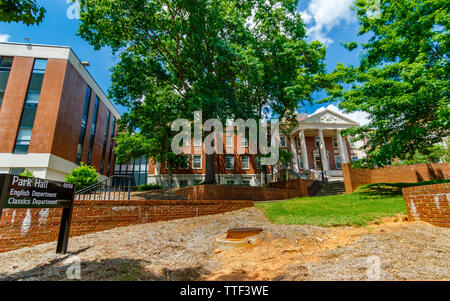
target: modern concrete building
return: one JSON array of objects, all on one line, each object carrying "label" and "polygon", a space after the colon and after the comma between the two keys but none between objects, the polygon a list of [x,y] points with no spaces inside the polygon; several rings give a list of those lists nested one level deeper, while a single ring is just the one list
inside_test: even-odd
[{"label": "modern concrete building", "polygon": [[31,170],[37,177],[63,181],[65,176],[83,162],[95,166],[98,172],[104,177],[112,174],[114,167],[113,142],[112,138],[116,131],[116,122],[121,116],[86,69],[86,67],[69,47],[10,43],[0,43],[0,173],[8,173],[19,174],[25,169]]},{"label": "modern concrete building", "polygon": [[[299,114],[297,118],[298,126],[287,135],[280,137],[280,148],[284,149],[292,154],[292,162],[287,166],[268,166],[265,183],[271,183],[276,177],[277,173],[283,169],[288,169],[297,174],[307,170],[320,176],[323,164],[324,174],[331,180],[342,180],[342,164],[365,157],[364,151],[360,149],[362,142],[352,142],[347,138],[341,136],[340,131],[350,127],[359,126],[358,123],[328,108],[311,115]],[[255,155],[249,154],[248,143],[247,139],[235,135],[228,137],[223,137],[225,154],[216,156],[215,169],[217,183],[226,184],[257,186],[261,185],[261,168]],[[201,144],[196,145],[192,140],[190,147],[190,155],[186,155],[186,163],[173,169],[173,179],[176,187],[196,185],[204,180],[205,172],[205,154]],[[148,183],[168,186],[168,170],[165,164],[150,161],[148,171]],[[244,149],[245,154],[238,154],[238,148]]]}]

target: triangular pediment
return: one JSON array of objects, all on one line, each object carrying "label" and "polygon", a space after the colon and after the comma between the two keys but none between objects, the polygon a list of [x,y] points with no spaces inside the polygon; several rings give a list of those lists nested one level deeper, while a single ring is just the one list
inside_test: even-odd
[{"label": "triangular pediment", "polygon": [[335,124],[356,125],[354,126],[360,125],[355,121],[350,119],[336,112],[329,110],[330,109],[326,109],[324,110],[312,115],[305,119],[300,122],[302,124],[306,124],[310,123],[313,124]]}]

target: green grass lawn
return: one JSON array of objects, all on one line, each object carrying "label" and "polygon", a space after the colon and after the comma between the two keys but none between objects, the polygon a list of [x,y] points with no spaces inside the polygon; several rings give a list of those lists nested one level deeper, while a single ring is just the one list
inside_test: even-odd
[{"label": "green grass lawn", "polygon": [[446,182],[450,182],[450,180],[437,180],[415,183],[385,183],[364,185],[358,188],[355,192],[344,195],[315,197],[299,198],[292,199],[279,202],[267,203],[255,203],[255,207],[263,209],[266,215],[271,222],[277,224],[310,224],[324,226],[340,226],[344,225],[361,226],[365,225],[369,222],[382,218],[406,213],[405,207],[401,191],[402,188],[407,187],[440,183]]}]

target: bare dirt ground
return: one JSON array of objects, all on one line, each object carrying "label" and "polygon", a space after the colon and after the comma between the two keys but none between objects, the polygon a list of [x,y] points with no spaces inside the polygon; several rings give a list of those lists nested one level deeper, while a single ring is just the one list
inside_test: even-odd
[{"label": "bare dirt ground", "polygon": [[[56,243],[49,243],[0,254],[0,280],[67,280],[66,270],[77,256],[81,262],[81,280],[365,280],[379,276],[379,280],[435,280],[450,279],[450,229],[442,228],[419,222],[405,222],[403,217],[385,219],[382,223],[359,228],[349,227],[324,228],[315,226],[291,226],[271,224],[259,209],[252,208],[223,214],[119,228],[72,238],[69,243],[69,255],[55,255]],[[247,247],[221,251],[215,244],[216,238],[224,235],[227,229],[232,227],[261,227],[265,230],[259,235],[257,243]]]}]

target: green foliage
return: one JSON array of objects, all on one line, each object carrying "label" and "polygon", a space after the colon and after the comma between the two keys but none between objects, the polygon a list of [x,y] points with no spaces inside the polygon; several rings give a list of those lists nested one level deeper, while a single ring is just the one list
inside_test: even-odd
[{"label": "green foliage", "polygon": [[98,174],[96,171],[95,167],[86,165],[84,162],[81,162],[81,166],[80,167],[75,169],[69,174],[64,178],[67,183],[71,183],[75,185],[75,189],[78,191],[88,187],[95,184],[100,181],[98,179]]},{"label": "green foliage", "polygon": [[412,164],[431,163],[448,162],[450,158],[450,149],[446,149],[443,145],[435,145],[423,151],[416,150],[415,154],[409,154],[402,160],[393,164],[394,165],[408,165]]},{"label": "green foliage", "polygon": [[[224,121],[228,118],[261,118],[264,110],[281,116],[294,114],[299,102],[311,100],[311,94],[325,83],[324,47],[318,42],[307,43],[305,39],[306,33],[301,17],[297,10],[298,1],[288,0],[275,1],[257,0],[202,0],[192,1],[170,0],[139,1],[131,0],[81,0],[79,35],[97,49],[107,46],[119,55],[119,62],[113,69],[110,97],[131,110],[122,120],[125,132],[122,141],[126,141],[137,128],[141,136],[131,139],[138,144],[155,145],[150,152],[151,157],[159,161],[158,156],[171,159],[169,148],[171,136],[168,125],[177,118],[193,120],[193,110],[202,110],[203,121],[213,117]],[[214,160],[206,160],[206,182],[214,178]]]},{"label": "green foliage", "polygon": [[[359,163],[366,167],[382,166],[392,164],[394,158],[404,159],[430,147],[449,135],[450,131],[449,70],[449,7],[447,0],[381,0],[379,12],[373,12],[373,1],[357,0],[354,7],[360,26],[359,35],[369,35],[368,42],[360,44],[364,50],[360,57],[360,67],[338,65],[332,76],[336,79],[340,79],[343,87],[334,87],[328,90],[330,96],[329,100],[341,100],[340,107],[349,112],[363,111],[368,113],[370,121],[368,125],[348,130],[344,132],[360,139],[366,138],[368,142],[366,146],[367,159]],[[349,49],[356,47],[353,43]]]},{"label": "green foliage", "polygon": [[289,164],[291,162],[292,158],[292,153],[284,149],[280,148],[279,153],[279,161],[284,164]]},{"label": "green foliage", "polygon": [[152,190],[161,189],[163,188],[159,185],[155,184],[143,184],[138,186],[137,191],[145,191]]},{"label": "green foliage", "polygon": [[0,0],[0,21],[9,23],[14,22],[22,22],[28,26],[41,23],[43,19],[46,12],[44,8],[37,5],[36,0]]},{"label": "green foliage", "polygon": [[29,178],[34,178],[35,176],[33,172],[27,169],[26,169],[18,176],[31,177]]}]

